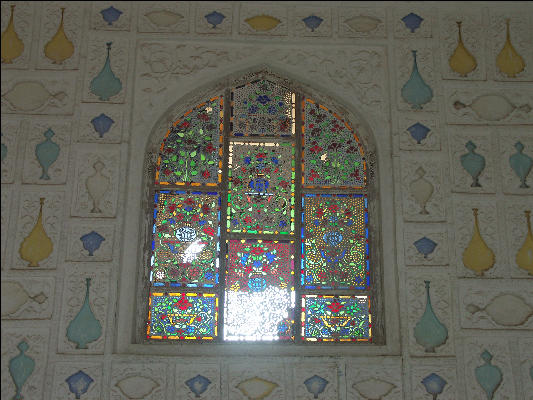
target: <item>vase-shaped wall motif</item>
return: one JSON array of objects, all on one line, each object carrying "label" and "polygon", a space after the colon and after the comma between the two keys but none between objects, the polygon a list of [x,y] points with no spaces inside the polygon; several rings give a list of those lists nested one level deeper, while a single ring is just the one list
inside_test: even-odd
[{"label": "vase-shaped wall motif", "polygon": [[42,174],[40,179],[45,180],[50,180],[50,176],[48,174],[48,170],[51,165],[56,161],[59,155],[60,151],[60,146],[52,141],[52,137],[56,134],[49,128],[44,134],[46,140],[38,144],[35,149],[35,154],[38,161],[42,169]]},{"label": "vase-shaped wall motif", "polygon": [[24,49],[24,43],[19,37],[15,30],[14,23],[14,15],[15,5],[10,5],[11,13],[8,25],[4,31],[1,36],[1,62],[7,64],[12,64],[13,60],[19,57],[23,53]]},{"label": "vase-shaped wall motif", "polygon": [[411,105],[413,109],[422,109],[423,105],[431,101],[433,94],[431,87],[428,86],[422,78],[418,70],[416,55],[417,51],[412,49],[413,61],[413,67],[411,75],[408,81],[404,85],[401,90],[401,95],[404,100]]},{"label": "vase-shaped wall motif", "polygon": [[516,255],[516,262],[519,267],[527,271],[531,275],[533,276],[533,236],[531,226],[531,210],[525,211],[527,227],[527,234],[523,244],[520,249]]},{"label": "vase-shaped wall motif", "polygon": [[521,183],[519,188],[529,188],[529,185],[527,185],[526,180],[533,166],[533,159],[529,156],[523,153],[524,145],[519,141],[514,145],[517,151],[515,154],[511,155],[509,159],[510,165],[513,170],[519,178]]},{"label": "vase-shaped wall motif", "polygon": [[26,397],[22,397],[21,393],[23,386],[27,380],[33,372],[35,367],[35,362],[32,358],[28,357],[25,353],[29,348],[29,346],[24,340],[18,344],[17,348],[19,349],[20,353],[9,361],[9,372],[15,385],[16,389],[15,395],[11,400],[22,400]]},{"label": "vase-shaped wall motif", "polygon": [[503,379],[503,376],[500,368],[491,364],[492,356],[486,349],[481,355],[481,357],[485,363],[481,366],[476,367],[475,372],[475,376],[478,383],[486,394],[488,400],[492,400],[495,392],[497,390]]},{"label": "vase-shaped wall motif", "polygon": [[51,60],[55,64],[61,64],[72,56],[74,52],[74,45],[67,37],[64,30],[64,13],[65,9],[63,6],[61,9],[61,17],[60,24],[56,33],[53,37],[45,46],[44,52],[45,56]]},{"label": "vase-shaped wall motif", "polygon": [[46,233],[43,224],[43,207],[45,198],[40,198],[40,209],[36,223],[34,227],[27,237],[23,241],[20,246],[19,251],[20,257],[24,260],[29,262],[28,267],[39,267],[39,262],[49,257],[53,250],[53,243]]},{"label": "vase-shaped wall motif", "polygon": [[448,337],[448,330],[438,319],[434,312],[431,304],[430,291],[430,281],[424,281],[426,290],[426,307],[424,313],[421,318],[415,326],[414,331],[414,336],[418,344],[424,347],[425,352],[429,352],[434,353],[436,347],[443,345],[446,341]]},{"label": "vase-shaped wall motif", "polygon": [[432,195],[434,191],[434,187],[429,181],[424,178],[426,172],[423,168],[419,167],[415,172],[417,179],[411,182],[410,187],[411,194],[417,203],[420,207],[420,214],[426,215],[430,213],[426,209],[426,205]]},{"label": "vase-shaped wall motif", "polygon": [[476,145],[472,141],[468,141],[465,146],[468,151],[468,153],[461,156],[460,159],[461,164],[466,171],[470,174],[473,180],[471,187],[481,187],[479,181],[479,177],[485,167],[485,157],[479,154],[475,153]]},{"label": "vase-shaped wall motif", "polygon": [[450,68],[454,71],[460,74],[461,77],[465,77],[477,67],[477,63],[475,58],[466,48],[462,40],[461,25],[462,24],[459,20],[457,23],[458,29],[458,43],[453,53],[450,57],[449,62]]},{"label": "vase-shaped wall motif", "polygon": [[122,84],[119,78],[115,76],[114,72],[112,71],[110,57],[110,53],[112,42],[107,42],[107,55],[105,63],[101,71],[91,82],[90,87],[90,91],[97,96],[98,96],[101,101],[108,101],[112,97],[119,93],[122,89]]},{"label": "vase-shaped wall motif", "polygon": [[95,173],[87,178],[86,183],[86,187],[89,195],[93,202],[93,206],[90,212],[93,213],[101,213],[100,204],[101,201],[108,190],[110,185],[110,178],[104,175],[102,171],[105,166],[101,161],[96,161],[93,166]]},{"label": "vase-shaped wall motif", "polygon": [[506,40],[504,45],[502,49],[498,55],[496,59],[496,64],[500,71],[504,74],[511,78],[515,78],[517,74],[518,74],[524,70],[526,65],[523,58],[521,56],[515,49],[512,44],[510,38],[510,21],[508,18],[506,21]]},{"label": "vase-shaped wall motif", "polygon": [[484,271],[492,268],[495,262],[495,257],[494,253],[487,245],[480,234],[478,218],[478,208],[472,209],[474,217],[474,225],[472,238],[468,246],[463,253],[463,264],[469,269],[475,272],[479,276],[483,276]]},{"label": "vase-shaped wall motif", "polygon": [[76,349],[88,349],[87,344],[96,340],[102,335],[102,328],[100,323],[94,315],[89,302],[89,291],[91,278],[86,278],[86,292],[84,302],[79,312],[78,313],[68,326],[66,335],[69,340],[76,343]]}]

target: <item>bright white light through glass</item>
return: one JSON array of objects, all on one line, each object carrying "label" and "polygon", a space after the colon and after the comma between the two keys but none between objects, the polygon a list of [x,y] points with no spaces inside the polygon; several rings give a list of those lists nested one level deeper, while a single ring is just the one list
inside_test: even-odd
[{"label": "bright white light through glass", "polygon": [[202,243],[201,244],[200,239],[197,239],[189,245],[189,246],[184,252],[183,258],[182,258],[184,263],[188,263],[193,261],[197,259],[203,248],[205,247],[206,243]]}]

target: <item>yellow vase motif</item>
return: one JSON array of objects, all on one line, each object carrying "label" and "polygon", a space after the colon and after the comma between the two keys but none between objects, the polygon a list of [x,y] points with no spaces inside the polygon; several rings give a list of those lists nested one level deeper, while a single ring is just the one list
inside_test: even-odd
[{"label": "yellow vase motif", "polygon": [[29,262],[29,267],[39,267],[39,262],[49,257],[53,250],[53,243],[46,233],[42,221],[42,211],[45,198],[40,198],[40,209],[37,221],[34,227],[28,236],[23,241],[19,249],[19,253],[22,259]]},{"label": "yellow vase motif", "polygon": [[456,48],[449,60],[449,64],[452,70],[458,73],[463,77],[466,77],[468,73],[472,72],[477,66],[476,60],[472,54],[466,49],[462,40],[461,27],[461,22],[457,20],[458,32],[458,43]]},{"label": "yellow vase motif", "polygon": [[533,236],[531,228],[531,223],[530,219],[531,211],[525,211],[526,218],[528,231],[526,238],[522,246],[518,252],[516,256],[516,262],[520,268],[524,269],[531,275],[533,275]]},{"label": "yellow vase motif", "polygon": [[45,45],[44,52],[46,57],[52,60],[53,64],[60,64],[72,56],[74,52],[74,46],[72,42],[68,39],[64,31],[64,26],[63,21],[65,8],[61,8],[61,19],[59,27],[56,33],[50,41]]},{"label": "yellow vase motif", "polygon": [[498,55],[496,59],[496,64],[502,73],[507,75],[509,77],[514,78],[518,74],[523,71],[525,67],[525,63],[523,59],[514,48],[510,40],[510,29],[509,27],[510,21],[508,18],[506,21],[506,41],[503,48]]},{"label": "yellow vase motif", "polygon": [[483,272],[493,267],[495,260],[495,256],[492,250],[487,245],[481,236],[479,229],[478,216],[478,209],[473,207],[474,221],[474,227],[472,239],[463,254],[463,264],[469,269],[475,272],[477,276],[482,276]]},{"label": "yellow vase motif", "polygon": [[2,34],[1,39],[1,62],[6,64],[10,64],[18,57],[23,53],[24,49],[24,44],[17,34],[14,28],[14,13],[15,5],[11,5],[11,14],[10,19],[8,25],[6,29]]}]

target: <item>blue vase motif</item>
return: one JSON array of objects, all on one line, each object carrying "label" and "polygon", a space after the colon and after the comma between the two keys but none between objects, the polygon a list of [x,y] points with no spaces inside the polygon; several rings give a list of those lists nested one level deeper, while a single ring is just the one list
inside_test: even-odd
[{"label": "blue vase motif", "polygon": [[211,381],[207,378],[201,375],[198,375],[186,381],[185,383],[189,388],[195,395],[196,397],[200,397],[207,389],[207,388],[211,383]]},{"label": "blue vase motif", "polygon": [[122,88],[122,84],[119,78],[116,77],[111,68],[110,57],[110,53],[112,42],[107,42],[107,55],[106,60],[104,66],[100,72],[91,82],[90,87],[90,91],[97,96],[103,101],[108,101],[110,97],[114,96],[120,92]]},{"label": "blue vase motif", "polygon": [[417,141],[417,144],[421,144],[421,141],[425,139],[430,131],[430,128],[429,128],[422,124],[418,122],[414,124],[407,128],[407,130],[411,135],[413,139]]},{"label": "blue vase motif", "polygon": [[304,385],[305,385],[309,393],[313,394],[313,398],[317,399],[319,394],[323,392],[329,382],[325,379],[317,375],[315,375],[311,377],[304,381]]},{"label": "blue vase motif", "polygon": [[29,349],[29,345],[25,341],[21,341],[17,347],[19,349],[20,353],[9,361],[9,371],[16,388],[16,392],[12,400],[23,400],[23,396],[21,395],[21,391],[24,384],[34,371],[35,365],[35,361],[23,353]]},{"label": "blue vase motif", "polygon": [[434,353],[436,347],[443,345],[446,341],[448,336],[447,328],[438,320],[432,308],[429,289],[430,289],[430,281],[425,281],[426,294],[427,298],[425,312],[414,328],[414,336],[418,344],[424,347],[425,352],[429,352]]},{"label": "blue vase motif", "polygon": [[432,89],[426,84],[419,73],[417,63],[416,55],[417,51],[412,49],[413,61],[413,67],[411,75],[408,81],[404,85],[401,90],[401,95],[404,100],[411,105],[413,109],[420,110],[424,104],[430,102],[433,97]]},{"label": "blue vase motif", "polygon": [[424,386],[427,392],[433,396],[433,400],[437,399],[438,394],[441,394],[444,388],[447,383],[448,382],[437,374],[433,373],[424,378],[421,382]]},{"label": "blue vase motif", "polygon": [[74,319],[70,323],[67,329],[67,338],[72,342],[76,343],[76,349],[88,349],[87,344],[96,340],[102,335],[102,328],[100,322],[95,317],[91,309],[89,301],[89,290],[91,278],[86,278],[86,293],[84,302],[80,310]]},{"label": "blue vase motif", "polygon": [[56,134],[49,128],[44,134],[46,140],[36,145],[35,152],[36,157],[43,171],[40,179],[45,180],[50,180],[50,176],[48,174],[48,170],[51,165],[56,161],[59,155],[60,151],[60,146],[50,139]]},{"label": "blue vase motif", "polygon": [[411,33],[412,33],[416,32],[414,31],[419,28],[421,23],[424,19],[416,14],[412,12],[405,16],[401,19],[404,24],[405,24],[406,28],[410,29]]},{"label": "blue vase motif", "polygon": [[81,242],[82,241],[84,249],[88,251],[89,252],[88,256],[93,256],[94,251],[96,251],[100,246],[102,241],[105,241],[105,238],[93,230],[92,232],[91,232],[80,237]]},{"label": "blue vase motif", "polygon": [[437,245],[437,243],[430,239],[426,237],[422,237],[424,238],[419,239],[413,243],[413,244],[419,253],[422,254],[427,260],[428,255],[432,253],[435,249]]},{"label": "blue vase motif", "polygon": [[533,165],[533,159],[527,155],[523,154],[524,146],[519,140],[515,145],[515,148],[518,152],[509,157],[510,166],[519,178],[521,182],[520,188],[529,188],[529,185],[526,184],[526,179]]},{"label": "blue vase motif", "polygon": [[85,394],[88,390],[90,385],[94,380],[87,374],[80,370],[76,373],[72,375],[65,380],[69,387],[70,392],[75,395],[75,399],[80,399],[82,394]]},{"label": "blue vase motif", "polygon": [[492,356],[486,349],[481,355],[481,357],[485,362],[485,364],[476,368],[475,371],[476,380],[485,392],[488,400],[492,400],[493,396],[495,392],[498,388],[502,381],[503,377],[502,373],[499,367],[495,366],[491,364]]},{"label": "blue vase motif", "polygon": [[213,29],[215,29],[217,25],[221,24],[226,17],[223,14],[216,11],[214,11],[210,13],[204,16],[204,17],[209,24],[211,24]]},{"label": "blue vase motif", "polygon": [[118,20],[120,16],[123,12],[117,9],[112,6],[111,6],[106,9],[100,11],[104,20],[109,24],[107,25],[112,25],[113,23],[114,22]]},{"label": "blue vase motif", "polygon": [[475,153],[476,145],[472,141],[468,141],[465,146],[469,152],[461,156],[460,159],[461,164],[466,171],[470,174],[473,180],[471,187],[481,187],[479,181],[479,177],[481,173],[485,167],[485,157],[479,154]]},{"label": "blue vase motif", "polygon": [[115,121],[103,113],[102,112],[99,116],[95,117],[90,121],[93,126],[94,129],[99,135],[101,139],[104,135],[104,134],[108,132],[114,122]]},{"label": "blue vase motif", "polygon": [[310,15],[302,20],[309,29],[311,29],[311,32],[313,32],[320,26],[323,21],[324,20],[320,17],[314,15]]}]

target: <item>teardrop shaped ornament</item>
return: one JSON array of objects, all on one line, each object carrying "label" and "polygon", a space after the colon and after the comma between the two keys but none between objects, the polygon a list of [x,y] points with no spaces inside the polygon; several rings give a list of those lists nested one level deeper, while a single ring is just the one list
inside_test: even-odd
[{"label": "teardrop shaped ornament", "polygon": [[21,56],[24,50],[24,44],[18,35],[15,30],[14,23],[14,13],[15,5],[10,5],[11,13],[8,25],[3,33],[2,32],[0,43],[1,41],[1,62],[7,64],[12,64],[15,59]]},{"label": "teardrop shaped ornament", "polygon": [[87,345],[97,340],[102,335],[102,326],[94,314],[91,308],[89,298],[90,294],[89,290],[90,286],[91,278],[86,278],[86,293],[84,302],[80,310],[73,320],[68,325],[66,336],[72,342],[76,343],[76,349],[88,349]]},{"label": "teardrop shaped ornament", "polygon": [[47,234],[43,225],[43,207],[45,198],[40,198],[40,209],[36,223],[34,227],[27,237],[23,241],[20,246],[19,251],[20,257],[24,260],[29,262],[28,267],[39,267],[39,262],[49,257],[53,250],[53,242]]},{"label": "teardrop shaped ornament", "polygon": [[533,236],[531,226],[531,211],[526,209],[525,213],[527,225],[527,234],[523,244],[520,249],[516,255],[516,262],[519,267],[527,271],[529,275],[533,275]]},{"label": "teardrop shaped ornament", "polygon": [[74,45],[67,37],[64,30],[64,13],[65,9],[63,6],[61,9],[61,17],[60,24],[56,33],[50,41],[45,45],[44,52],[45,56],[51,60],[55,64],[61,64],[72,56],[74,52]]},{"label": "teardrop shaped ornament", "polygon": [[526,65],[524,60],[521,55],[517,52],[511,42],[510,35],[510,21],[508,18],[506,21],[506,40],[504,45],[502,49],[498,55],[496,59],[496,64],[500,71],[504,74],[511,78],[515,78],[518,74],[524,71]]},{"label": "teardrop shaped ornament", "polygon": [[112,42],[106,42],[107,50],[107,55],[105,63],[101,71],[91,82],[90,87],[90,91],[102,101],[108,101],[112,97],[118,94],[122,89],[122,84],[119,78],[113,73],[111,66],[110,54]]},{"label": "teardrop shaped ornament", "polygon": [[465,77],[477,67],[477,63],[475,58],[466,48],[464,44],[462,39],[461,26],[462,22],[457,21],[458,31],[458,43],[453,53],[450,57],[449,62],[450,68],[454,71],[460,74],[461,77]]},{"label": "teardrop shaped ornament", "polygon": [[425,281],[426,297],[426,307],[424,313],[415,326],[414,331],[414,336],[418,344],[424,347],[425,352],[429,352],[434,353],[436,347],[443,345],[447,341],[448,335],[448,330],[438,319],[434,312],[431,304],[430,291],[430,281]]},{"label": "teardrop shaped ornament", "polygon": [[425,83],[418,70],[417,59],[416,57],[417,51],[412,49],[413,61],[413,67],[411,75],[407,82],[404,85],[401,90],[401,95],[404,100],[411,105],[413,109],[420,110],[424,104],[430,102],[433,97],[433,90]]},{"label": "teardrop shaped ornament", "polygon": [[465,267],[475,272],[479,276],[483,276],[484,271],[488,270],[494,266],[495,260],[494,252],[487,246],[480,233],[478,219],[478,209],[473,207],[474,222],[473,235],[469,244],[463,254],[463,263]]}]

